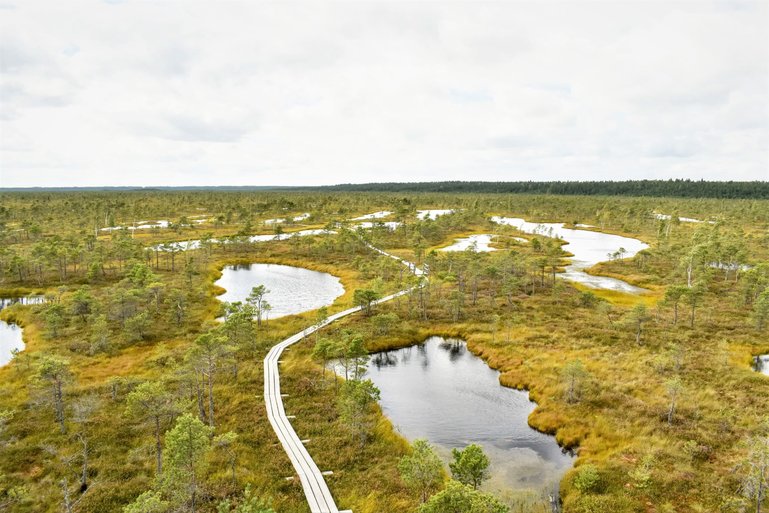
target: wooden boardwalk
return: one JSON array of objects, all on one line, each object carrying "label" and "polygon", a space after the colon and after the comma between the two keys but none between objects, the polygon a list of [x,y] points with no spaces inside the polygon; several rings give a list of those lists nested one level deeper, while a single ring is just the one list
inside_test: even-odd
[{"label": "wooden boardwalk", "polygon": [[[340,512],[326,483],[324,476],[297,435],[285,411],[281,394],[279,369],[280,357],[285,349],[317,331],[341,318],[360,311],[362,307],[354,307],[329,316],[325,322],[310,327],[284,340],[271,348],[264,360],[264,397],[268,418],[300,480],[308,503],[312,513],[352,513],[349,509]],[[408,267],[417,276],[424,275],[423,271],[411,263],[367,244],[372,249],[386,256],[396,259]],[[385,302],[409,293],[412,289],[407,289],[377,300],[375,304]]]}]

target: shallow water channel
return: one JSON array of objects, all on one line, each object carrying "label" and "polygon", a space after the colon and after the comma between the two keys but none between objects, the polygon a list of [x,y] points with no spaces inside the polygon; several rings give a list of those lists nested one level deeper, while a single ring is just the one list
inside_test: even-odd
[{"label": "shallow water channel", "polygon": [[647,290],[614,278],[590,275],[583,271],[598,263],[610,260],[615,253],[622,250],[621,258],[630,258],[640,251],[650,247],[642,241],[631,238],[588,230],[564,228],[564,223],[532,223],[520,218],[513,218],[494,216],[491,221],[501,224],[512,226],[527,233],[562,239],[568,243],[561,247],[574,255],[564,271],[560,276],[568,280],[580,283],[590,288],[614,290],[633,293],[641,293]]},{"label": "shallow water channel", "polygon": [[431,337],[422,344],[396,350],[377,353],[371,356],[366,376],[372,380],[381,391],[381,408],[400,432],[410,440],[425,438],[434,445],[445,460],[449,460],[451,448],[462,448],[471,443],[479,443],[491,460],[491,477],[484,487],[503,496],[525,490],[550,492],[555,489],[564,473],[572,466],[573,456],[563,452],[553,437],[534,430],[527,424],[527,418],[537,405],[529,399],[529,393],[504,387],[499,383],[499,372],[489,368],[482,359],[472,354],[462,340]]},{"label": "shallow water channel", "polygon": [[224,302],[244,302],[254,286],[263,285],[270,291],[265,297],[271,308],[266,318],[273,319],[287,315],[297,314],[332,304],[336,298],[344,294],[344,288],[338,278],[330,274],[292,266],[254,263],[245,265],[230,265],[223,268],[221,278],[214,283],[227,291],[218,298]]}]

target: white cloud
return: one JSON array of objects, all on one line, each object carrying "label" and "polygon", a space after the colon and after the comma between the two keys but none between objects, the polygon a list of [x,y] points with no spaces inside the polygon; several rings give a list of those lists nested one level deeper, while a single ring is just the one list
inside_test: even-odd
[{"label": "white cloud", "polygon": [[766,2],[499,2],[273,3],[251,2],[25,2],[3,4],[0,13],[1,80],[0,85],[0,186],[293,184],[454,179],[601,179],[644,178],[769,179],[769,27]]}]

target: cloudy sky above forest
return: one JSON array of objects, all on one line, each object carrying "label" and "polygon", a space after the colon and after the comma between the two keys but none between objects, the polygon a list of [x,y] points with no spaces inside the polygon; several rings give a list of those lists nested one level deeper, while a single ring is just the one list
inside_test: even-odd
[{"label": "cloudy sky above forest", "polygon": [[692,0],[684,2],[629,1],[363,2],[72,1],[0,0],[0,187],[26,186],[312,184],[384,181],[612,179],[671,178],[769,180],[769,15],[766,2]]}]

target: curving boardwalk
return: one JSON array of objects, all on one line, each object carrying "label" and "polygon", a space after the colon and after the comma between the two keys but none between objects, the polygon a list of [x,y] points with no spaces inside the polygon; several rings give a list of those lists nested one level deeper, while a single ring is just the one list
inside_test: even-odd
[{"label": "curving boardwalk", "polygon": [[[309,335],[341,318],[360,311],[362,307],[354,307],[332,315],[323,323],[309,327],[273,346],[264,359],[264,397],[268,418],[299,478],[312,513],[352,513],[349,509],[340,512],[325,481],[324,476],[310,455],[293,428],[285,411],[280,389],[279,360],[284,350]],[[387,253],[367,243],[374,251],[397,260],[404,264],[417,276],[424,276],[424,272],[413,264],[393,255]],[[410,288],[385,297],[375,302],[375,305],[409,293],[412,289]]]}]

